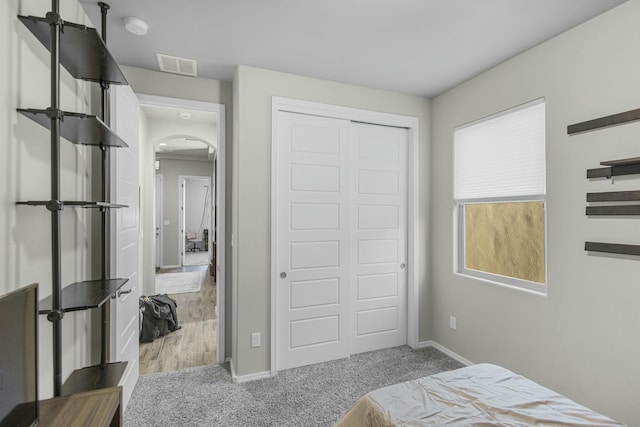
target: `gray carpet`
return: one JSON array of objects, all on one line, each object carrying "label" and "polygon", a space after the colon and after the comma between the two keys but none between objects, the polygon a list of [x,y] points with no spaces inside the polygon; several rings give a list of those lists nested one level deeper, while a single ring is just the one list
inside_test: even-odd
[{"label": "gray carpet", "polygon": [[237,384],[233,383],[227,366],[206,366],[186,369],[175,372],[142,375],[139,379],[125,413],[125,427],[162,426],[239,426],[243,427],[264,426],[276,427],[297,426],[331,426],[359,398],[368,392],[381,387],[461,367],[460,363],[433,348],[414,350],[407,346],[393,348],[355,355],[349,358],[279,372],[276,377]]}]

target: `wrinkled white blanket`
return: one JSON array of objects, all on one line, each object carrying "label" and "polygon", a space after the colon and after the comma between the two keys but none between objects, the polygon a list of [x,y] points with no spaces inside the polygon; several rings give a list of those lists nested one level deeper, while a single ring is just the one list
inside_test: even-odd
[{"label": "wrinkled white blanket", "polygon": [[369,393],[357,401],[354,405],[333,427],[442,426],[463,427],[474,426],[571,426],[592,427],[619,426],[624,425],[578,404],[563,396],[507,369],[491,364],[478,364],[382,388]]}]

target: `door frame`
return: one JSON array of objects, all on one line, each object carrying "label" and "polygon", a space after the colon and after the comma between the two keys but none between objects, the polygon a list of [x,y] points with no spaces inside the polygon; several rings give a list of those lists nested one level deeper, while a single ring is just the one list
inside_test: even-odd
[{"label": "door frame", "polygon": [[277,154],[278,112],[288,112],[334,118],[385,126],[401,127],[408,129],[407,166],[407,326],[407,344],[414,349],[418,347],[418,288],[417,284],[419,251],[417,235],[418,221],[418,128],[419,122],[417,117],[359,109],[274,96],[272,100],[271,176],[271,282],[270,375],[277,375],[277,339],[278,335],[277,314],[277,291],[278,275],[276,254],[278,229],[275,221],[278,203],[277,184]]},{"label": "door frame", "polygon": [[[197,101],[143,94],[136,94],[141,106],[150,106],[193,109],[214,112],[218,114],[217,133],[217,160],[215,182],[217,187],[216,196],[216,267],[216,306],[217,310],[216,353],[216,361],[220,364],[225,362],[225,305],[226,273],[225,269],[226,257],[225,247],[226,239],[226,218],[225,214],[226,180],[226,109],[224,104]],[[141,161],[148,162],[146,170],[155,171],[154,164],[154,156],[147,156]]]},{"label": "door frame", "polygon": [[[164,215],[163,206],[164,200],[163,191],[164,179],[163,174],[155,174],[155,199],[156,203],[154,220],[157,220],[156,228],[157,228],[159,242],[156,246],[156,262],[159,257],[160,263],[159,267],[162,268],[164,264],[163,260],[164,236],[163,228],[164,226]],[[158,203],[161,207],[158,213]]]}]

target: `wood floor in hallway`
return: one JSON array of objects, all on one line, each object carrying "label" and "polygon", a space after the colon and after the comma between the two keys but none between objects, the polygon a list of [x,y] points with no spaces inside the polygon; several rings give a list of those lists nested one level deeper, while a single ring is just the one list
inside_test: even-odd
[{"label": "wood floor in hallway", "polygon": [[208,273],[208,265],[167,269],[161,269],[158,274],[174,272],[195,271],[201,271],[205,277],[200,291],[191,293],[169,294],[170,297],[176,300],[178,321],[182,327],[149,343],[140,343],[140,374],[159,372],[168,372],[180,369],[216,363],[216,330],[217,324],[215,311],[216,297],[216,286],[212,278]]}]

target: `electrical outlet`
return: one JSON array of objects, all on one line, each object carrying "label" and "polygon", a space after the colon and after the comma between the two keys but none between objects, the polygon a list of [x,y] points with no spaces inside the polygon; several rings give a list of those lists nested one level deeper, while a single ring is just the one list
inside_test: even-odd
[{"label": "electrical outlet", "polygon": [[455,316],[450,316],[450,328],[454,330],[458,329],[457,328],[457,320]]},{"label": "electrical outlet", "polygon": [[252,348],[259,347],[261,344],[261,334],[259,333],[252,333],[251,336],[251,346]]}]

